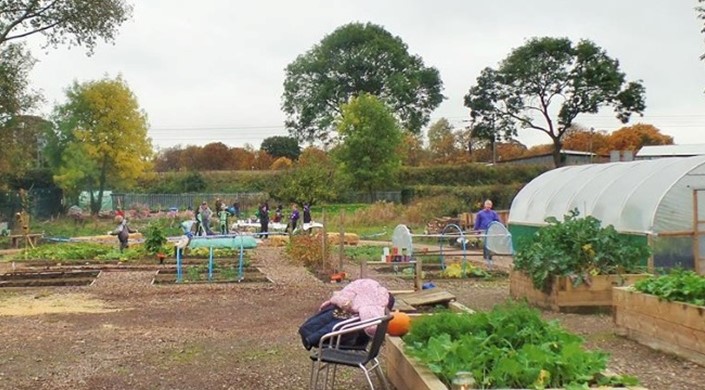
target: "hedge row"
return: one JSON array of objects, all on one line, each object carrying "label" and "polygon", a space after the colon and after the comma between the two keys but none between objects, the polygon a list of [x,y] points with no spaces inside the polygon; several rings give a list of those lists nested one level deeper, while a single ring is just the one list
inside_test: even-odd
[{"label": "hedge row", "polygon": [[449,195],[462,200],[467,208],[474,211],[480,210],[485,199],[492,199],[495,209],[509,209],[514,198],[524,185],[523,183],[502,185],[498,184],[490,185],[468,186],[437,185],[433,186],[427,186],[423,185],[411,187],[409,197],[413,199],[418,198],[436,197],[443,195]]},{"label": "hedge row", "polygon": [[527,183],[549,169],[544,167],[528,165],[524,166],[508,165],[497,165],[491,166],[476,163],[436,166],[422,167],[406,167],[402,169],[400,177],[401,186],[428,185],[487,185],[498,184]]},{"label": "hedge row", "polygon": [[152,174],[142,179],[138,184],[134,192],[157,193],[211,192],[226,192],[230,193],[243,192],[256,192],[269,191],[276,182],[279,175],[283,174],[282,171],[211,171],[209,172],[169,172]]},{"label": "hedge row", "polygon": [[[490,167],[477,164],[470,164],[456,167],[452,166],[405,169],[400,184],[404,204],[418,198],[436,197],[442,195],[450,195],[459,199],[469,208],[475,209],[486,199],[492,199],[497,209],[509,208],[512,200],[524,184],[530,181],[542,171],[538,168],[516,167]],[[281,175],[286,175],[286,171],[222,171],[218,172],[172,172],[151,175],[140,182],[136,192],[157,193],[207,192],[274,192],[283,181]],[[467,182],[473,175],[478,179],[474,182]],[[459,175],[463,180],[452,179],[453,175]],[[423,181],[428,181],[441,184],[424,184]],[[468,168],[470,173],[465,174],[463,168]],[[431,179],[431,175],[439,175],[438,178]],[[421,184],[414,180],[422,180]]]}]

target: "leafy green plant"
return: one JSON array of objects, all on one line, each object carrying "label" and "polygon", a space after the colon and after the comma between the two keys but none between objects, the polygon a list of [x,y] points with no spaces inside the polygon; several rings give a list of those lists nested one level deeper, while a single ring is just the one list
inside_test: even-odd
[{"label": "leafy green plant", "polygon": [[554,276],[569,276],[576,285],[583,282],[590,284],[590,276],[638,272],[650,254],[650,248],[644,243],[637,243],[619,234],[612,226],[602,227],[599,220],[591,216],[579,219],[577,210],[572,210],[561,222],[553,217],[547,218],[548,225],[539,229],[529,242],[520,243],[514,262],[514,268],[530,276],[535,287],[541,290],[550,291]]},{"label": "leafy green plant", "polygon": [[225,267],[220,271],[220,275],[223,280],[234,280],[236,279],[238,274],[236,269],[232,267]]},{"label": "leafy green plant", "polygon": [[479,387],[484,389],[501,388],[581,388],[592,385],[621,384],[635,384],[636,379],[632,377],[605,377],[602,373],[606,367],[608,355],[599,351],[587,351],[583,349],[581,338],[562,329],[556,321],[548,322],[542,320],[538,312],[523,303],[508,302],[497,306],[490,312],[467,314],[444,312],[417,319],[412,325],[410,333],[405,336],[406,353],[417,358],[449,386],[458,371],[470,371]]},{"label": "leafy green plant", "polygon": [[200,267],[196,266],[191,266],[186,269],[186,280],[189,281],[200,281],[202,276],[202,271]]},{"label": "leafy green plant", "polygon": [[86,242],[81,243],[71,243],[49,244],[41,245],[34,248],[28,249],[17,255],[12,259],[16,261],[29,260],[47,260],[63,262],[84,262],[88,260],[103,261],[125,261],[138,259],[144,256],[143,248],[140,246],[131,246],[121,253],[115,246]]},{"label": "leafy green plant", "polygon": [[454,278],[477,277],[488,277],[489,275],[486,271],[470,263],[466,263],[464,267],[459,263],[452,263],[447,266],[442,272],[442,276],[448,278]]},{"label": "leafy green plant", "polygon": [[677,301],[701,306],[705,306],[705,277],[699,275],[692,271],[677,269],[666,275],[656,276],[641,280],[633,284],[636,290],[647,294],[651,294],[668,301]]},{"label": "leafy green plant", "polygon": [[165,249],[164,247],[167,242],[167,238],[164,227],[158,222],[153,222],[148,225],[144,231],[145,240],[144,242],[144,246],[147,252],[151,255],[156,255],[160,253],[164,253]]}]

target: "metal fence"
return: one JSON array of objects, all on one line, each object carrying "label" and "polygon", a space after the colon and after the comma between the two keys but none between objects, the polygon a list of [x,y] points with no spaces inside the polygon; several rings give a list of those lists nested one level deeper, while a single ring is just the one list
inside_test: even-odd
[{"label": "metal fence", "polygon": [[219,197],[224,203],[230,205],[236,202],[239,204],[241,209],[256,207],[259,203],[268,199],[268,194],[265,192],[248,192],[246,193],[193,193],[171,194],[148,194],[126,193],[112,193],[111,196],[113,208],[120,206],[123,208],[135,208],[135,206],[145,206],[152,210],[158,211],[172,208],[176,208],[180,210],[193,209],[203,201],[207,201],[210,205]]},{"label": "metal fence", "polygon": [[[28,210],[26,210],[33,218],[50,218],[61,213],[63,209],[62,202],[62,191],[56,188],[33,188],[27,192],[27,202]],[[18,191],[9,191],[7,192],[0,192],[0,222],[7,222],[10,228],[16,228],[15,213],[22,211],[22,202]]]}]

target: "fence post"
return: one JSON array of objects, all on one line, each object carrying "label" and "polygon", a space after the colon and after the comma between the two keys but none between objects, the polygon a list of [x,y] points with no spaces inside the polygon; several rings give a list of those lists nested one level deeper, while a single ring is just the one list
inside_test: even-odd
[{"label": "fence post", "polygon": [[322,214],[322,225],[323,223],[322,232],[322,248],[321,257],[322,269],[325,271],[323,272],[327,271],[327,266],[325,256],[326,251],[327,239],[326,222],[325,209],[323,209]]},{"label": "fence post", "polygon": [[339,259],[337,272],[343,272],[344,247],[345,249],[345,231],[344,227],[345,215],[345,210],[342,208],[340,216],[340,228]]}]

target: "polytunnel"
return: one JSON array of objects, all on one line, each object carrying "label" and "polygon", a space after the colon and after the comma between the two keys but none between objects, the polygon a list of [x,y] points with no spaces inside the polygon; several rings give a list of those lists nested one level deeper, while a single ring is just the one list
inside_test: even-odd
[{"label": "polytunnel", "polygon": [[693,269],[701,273],[705,272],[705,187],[705,156],[683,158],[669,158],[564,167],[549,171],[539,176],[526,185],[513,200],[509,214],[509,229],[515,241],[520,243],[523,238],[532,234],[540,227],[546,225],[545,219],[552,216],[560,220],[572,210],[577,209],[582,217],[590,215],[602,221],[603,226],[612,225],[619,232],[651,245],[653,255],[649,260],[649,267],[681,267]]}]

